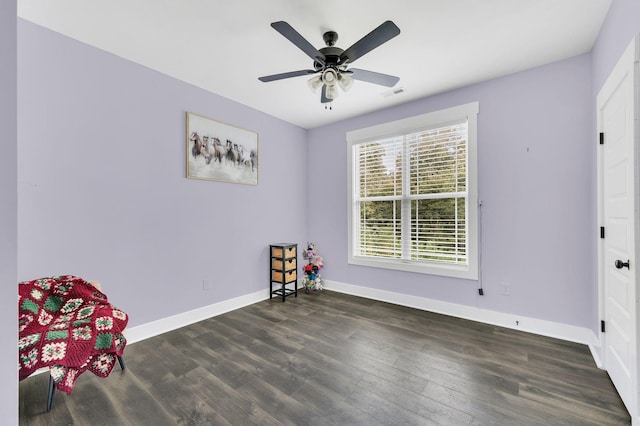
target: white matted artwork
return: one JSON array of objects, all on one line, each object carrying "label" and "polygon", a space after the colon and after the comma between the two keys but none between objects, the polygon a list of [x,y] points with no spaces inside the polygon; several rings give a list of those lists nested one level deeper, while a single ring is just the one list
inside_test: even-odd
[{"label": "white matted artwork", "polygon": [[217,121],[191,112],[187,112],[186,121],[187,136],[186,140],[187,178],[209,180],[252,185],[258,185],[258,133]]}]

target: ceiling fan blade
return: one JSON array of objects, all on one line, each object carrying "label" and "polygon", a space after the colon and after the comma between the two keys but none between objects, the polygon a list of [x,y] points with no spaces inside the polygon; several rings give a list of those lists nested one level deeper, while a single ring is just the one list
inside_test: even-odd
[{"label": "ceiling fan blade", "polygon": [[383,23],[343,52],[340,56],[339,64],[352,63],[356,60],[372,50],[393,38],[399,34],[400,30],[393,22],[388,20]]},{"label": "ceiling fan blade", "polygon": [[384,86],[391,87],[398,83],[400,79],[399,77],[355,68],[351,68],[346,72],[350,74],[353,79],[367,82]]},{"label": "ceiling fan blade", "polygon": [[313,70],[297,70],[299,71],[294,71],[283,73],[266,76],[259,77],[258,79],[263,82],[268,82],[294,77],[317,73],[317,71]]},{"label": "ceiling fan blade", "polygon": [[286,22],[282,21],[272,22],[271,26],[305,53],[312,59],[317,61],[323,65],[325,64],[325,56],[320,52],[292,27]]},{"label": "ceiling fan blade", "polygon": [[323,84],[322,88],[321,97],[321,103],[327,103],[331,102],[331,99],[327,98],[326,93],[326,85]]}]

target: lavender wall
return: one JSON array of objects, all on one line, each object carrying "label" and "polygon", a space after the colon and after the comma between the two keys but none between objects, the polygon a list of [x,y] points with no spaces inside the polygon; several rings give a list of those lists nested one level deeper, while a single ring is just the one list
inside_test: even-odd
[{"label": "lavender wall", "polygon": [[[132,327],[203,306],[262,290],[267,294],[268,243],[286,241],[305,243],[307,218],[305,191],[306,131],[269,116],[22,20],[18,20],[19,68],[18,89],[21,97],[18,107],[20,144],[18,150],[19,212],[18,278],[22,280],[57,274],[74,274],[101,281],[111,301],[129,313]],[[253,186],[185,179],[185,110],[259,132],[259,185]],[[210,280],[212,288],[203,292],[203,280]]]},{"label": "lavender wall", "polygon": [[[17,44],[16,21],[16,0],[0,1],[0,95],[0,141],[1,145],[0,166],[0,196],[2,200],[0,204],[0,299],[2,306],[0,310],[0,330],[7,339],[16,335],[17,325],[16,285],[17,269],[17,116],[16,112],[17,90]],[[13,345],[0,345],[0,375],[3,379],[0,394],[0,413],[2,413],[2,424],[18,424],[17,348]]]},{"label": "lavender wall", "polygon": [[634,0],[613,0],[605,20],[602,26],[598,37],[592,51],[593,59],[593,80],[594,96],[596,95],[604,83],[620,57],[631,41],[633,37],[640,33],[640,1]]},{"label": "lavender wall", "polygon": [[[314,199],[309,201],[309,238],[317,243],[325,258],[324,277],[335,281],[579,326],[591,326],[595,279],[589,267],[594,261],[591,255],[593,237],[590,216],[593,209],[593,156],[591,84],[591,56],[587,54],[545,66],[309,131],[309,180],[314,183]],[[477,296],[477,282],[357,266],[347,264],[347,222],[346,151],[345,132],[355,129],[416,115],[477,100],[480,104],[478,135],[479,195],[484,204],[482,211],[482,273],[485,296]],[[501,295],[503,283],[511,286],[511,296]]]}]

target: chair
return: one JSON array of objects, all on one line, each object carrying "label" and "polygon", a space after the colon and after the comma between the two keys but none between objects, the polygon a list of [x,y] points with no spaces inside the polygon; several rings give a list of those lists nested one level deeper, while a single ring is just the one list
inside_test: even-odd
[{"label": "chair", "polygon": [[47,403],[47,412],[52,408],[54,392],[56,388],[70,395],[77,379],[86,369],[101,377],[107,377],[112,370],[117,359],[122,370],[126,368],[122,357],[126,342],[123,332],[128,322],[128,316],[109,302],[106,295],[100,291],[100,285],[72,275],[42,278],[19,283],[19,338],[18,342],[19,356],[19,379],[23,380],[44,366],[50,370],[50,376]]}]

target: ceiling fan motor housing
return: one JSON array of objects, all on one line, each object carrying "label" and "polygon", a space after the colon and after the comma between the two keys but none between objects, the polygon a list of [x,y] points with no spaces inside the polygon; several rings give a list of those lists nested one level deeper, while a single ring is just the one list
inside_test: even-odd
[{"label": "ceiling fan motor housing", "polygon": [[[325,47],[318,50],[325,56],[325,66],[330,67],[337,67],[339,63],[340,59],[340,55],[342,54],[344,50],[340,48],[336,47]],[[323,65],[315,61],[314,66],[318,70],[323,68]]]}]

